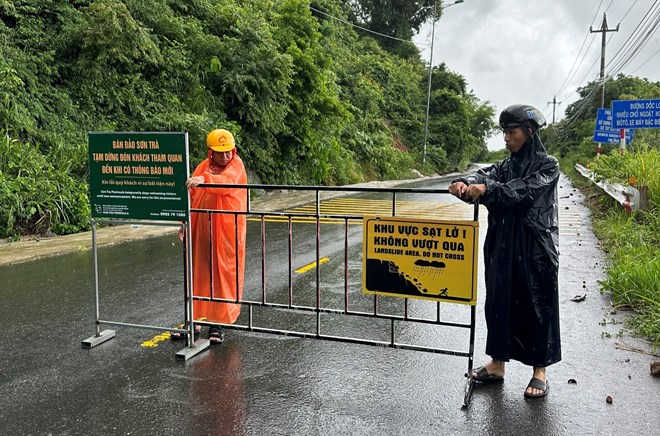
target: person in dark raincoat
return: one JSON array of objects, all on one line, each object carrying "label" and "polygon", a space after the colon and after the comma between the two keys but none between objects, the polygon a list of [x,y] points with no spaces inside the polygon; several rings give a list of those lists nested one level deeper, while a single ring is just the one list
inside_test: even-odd
[{"label": "person in dark raincoat", "polygon": [[505,362],[513,359],[533,367],[533,375],[523,395],[534,398],[545,396],[549,389],[546,374],[546,367],[561,360],[558,291],[558,210],[557,185],[560,173],[557,160],[548,154],[539,137],[538,130],[546,124],[544,117],[537,109],[528,105],[513,105],[502,111],[499,121],[510,156],[499,163],[479,170],[475,175],[454,181],[449,187],[450,193],[468,202],[477,200],[488,209],[488,229],[484,245],[485,278],[486,286],[485,316],[488,330],[486,352],[493,359],[471,373],[474,380],[481,382],[504,380]]}]

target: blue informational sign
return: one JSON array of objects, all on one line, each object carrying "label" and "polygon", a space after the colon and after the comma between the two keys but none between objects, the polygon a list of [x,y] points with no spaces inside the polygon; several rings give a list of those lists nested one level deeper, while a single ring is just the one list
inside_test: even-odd
[{"label": "blue informational sign", "polygon": [[623,128],[627,129],[642,128],[660,128],[660,99],[655,99],[651,100],[616,100],[612,102],[612,124],[614,128]]},{"label": "blue informational sign", "polygon": [[[600,143],[620,144],[620,129],[616,129],[612,127],[612,110],[601,108],[598,111],[595,128],[593,141]],[[625,136],[626,144],[630,144],[633,140],[634,136],[634,129],[626,129]]]}]

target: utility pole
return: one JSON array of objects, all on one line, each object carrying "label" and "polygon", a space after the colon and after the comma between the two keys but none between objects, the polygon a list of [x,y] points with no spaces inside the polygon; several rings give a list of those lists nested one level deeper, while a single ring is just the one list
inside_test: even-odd
[{"label": "utility pole", "polygon": [[423,144],[422,155],[422,163],[425,163],[426,159],[426,153],[428,134],[429,113],[430,105],[430,99],[432,79],[433,59],[434,42],[435,28],[435,24],[437,16],[436,13],[437,9],[436,2],[434,2],[433,9],[432,27],[431,44],[430,51],[429,70],[428,77],[427,100],[425,117],[424,128]]},{"label": "utility pole", "polygon": [[561,104],[561,102],[557,102],[556,100],[556,96],[557,95],[553,96],[553,100],[552,102],[548,102],[548,104],[552,104],[553,106],[553,113],[552,124],[555,124],[555,113],[556,105]]},{"label": "utility pole", "polygon": [[[432,28],[431,41],[429,65],[427,93],[426,114],[425,112],[424,132],[422,154],[422,162],[425,163],[426,161],[428,134],[429,114],[432,79],[434,42],[435,36],[435,26],[437,19],[437,0],[433,3],[433,11]],[[440,12],[447,8],[464,2],[464,0],[456,0],[452,4],[440,7]]]},{"label": "utility pole", "polygon": [[601,103],[600,107],[604,109],[605,93],[605,59],[606,37],[606,32],[615,32],[619,30],[619,25],[618,23],[616,29],[609,29],[607,22],[606,13],[603,14],[603,19],[600,30],[593,30],[592,26],[590,26],[590,33],[602,33],[601,56],[600,81],[601,79]]},{"label": "utility pole", "polygon": [[[601,98],[600,107],[604,109],[605,103],[605,58],[606,36],[606,32],[613,32],[619,30],[619,25],[618,23],[616,29],[608,29],[608,26],[606,16],[606,12],[603,15],[603,20],[600,30],[593,30],[592,26],[590,26],[590,33],[602,33],[601,54],[601,67],[600,71],[601,89]],[[599,142],[598,146],[596,159],[600,158],[601,149],[601,145]]]}]

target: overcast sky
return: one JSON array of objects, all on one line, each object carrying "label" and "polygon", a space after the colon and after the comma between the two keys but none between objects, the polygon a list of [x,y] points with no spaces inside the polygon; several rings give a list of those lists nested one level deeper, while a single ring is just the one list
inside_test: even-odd
[{"label": "overcast sky", "polygon": [[[602,33],[588,33],[591,25],[595,31],[601,29],[603,13],[607,14],[608,29],[615,29],[620,23],[619,32],[607,32],[606,61],[606,74],[617,72],[646,78],[652,81],[660,81],[660,34],[657,23],[660,18],[660,0],[466,0],[444,9],[442,18],[436,23],[433,60],[435,66],[445,61],[449,69],[462,75],[468,81],[468,86],[480,100],[490,102],[496,109],[497,114],[510,104],[527,103],[541,109],[550,124],[553,116],[553,95],[560,104],[556,106],[556,120],[562,119],[567,106],[579,98],[576,89],[599,77]],[[429,23],[414,39],[428,63],[430,53],[431,28]],[[639,24],[653,35],[643,48],[625,66],[625,59],[638,40]],[[491,150],[503,148],[502,136],[498,134],[489,140],[488,145]],[[445,7],[455,0],[444,0]]]}]

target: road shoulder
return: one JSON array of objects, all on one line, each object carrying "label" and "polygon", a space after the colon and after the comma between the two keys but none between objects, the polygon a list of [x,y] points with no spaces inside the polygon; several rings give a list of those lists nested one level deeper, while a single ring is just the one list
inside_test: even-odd
[{"label": "road shoulder", "polygon": [[[0,240],[0,266],[16,264],[30,261],[45,257],[65,254],[73,252],[90,250],[92,246],[92,231],[88,231],[70,235],[46,237],[30,236],[17,241],[10,242],[5,240]],[[179,226],[174,222],[172,226],[137,224],[127,224],[98,227],[96,233],[97,247],[171,234],[175,234],[178,230]],[[267,212],[300,206],[315,200],[315,191],[277,191],[267,193],[255,199],[250,201],[250,211],[256,211]],[[423,180],[431,180],[442,177],[447,177],[447,175],[429,177],[422,177],[417,179],[386,181],[375,181],[351,185],[357,189],[378,187],[387,188]],[[326,199],[348,194],[347,192],[322,192],[322,198]]]}]

